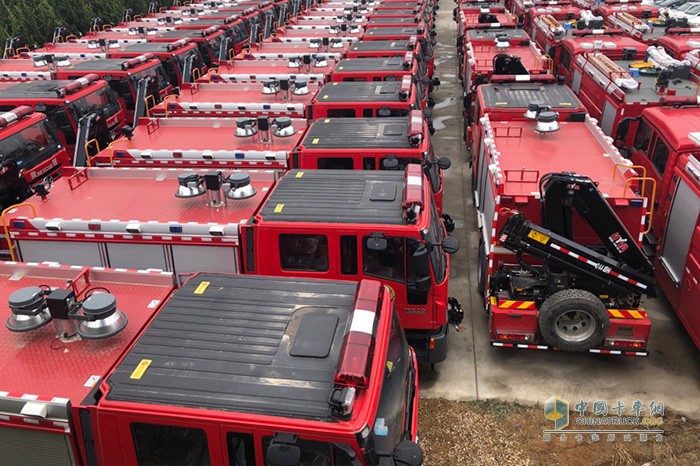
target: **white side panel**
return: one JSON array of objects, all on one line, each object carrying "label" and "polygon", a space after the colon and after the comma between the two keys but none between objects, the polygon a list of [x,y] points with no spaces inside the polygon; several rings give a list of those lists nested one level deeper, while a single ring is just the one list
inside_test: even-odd
[{"label": "white side panel", "polygon": [[578,70],[574,70],[571,87],[574,92],[574,93],[578,95],[580,88],[582,79],[582,75],[581,74]]},{"label": "white side panel", "polygon": [[609,136],[614,136],[610,133],[612,133],[612,129],[614,122],[616,114],[614,106],[610,102],[606,100],[603,108],[600,125],[604,133]]},{"label": "white side panel", "polygon": [[155,244],[112,243],[109,243],[107,248],[109,267],[117,268],[140,269],[158,269],[168,271],[166,256],[163,245]]},{"label": "white side panel", "polygon": [[226,247],[212,246],[193,246],[173,245],[172,250],[174,262],[174,272],[178,274],[203,271],[203,272],[209,272],[238,273],[238,260],[235,246]]},{"label": "white side panel", "polygon": [[21,260],[25,262],[56,262],[67,265],[102,266],[107,266],[103,262],[101,257],[98,243],[84,242],[62,242],[56,241],[22,240],[17,242]]}]

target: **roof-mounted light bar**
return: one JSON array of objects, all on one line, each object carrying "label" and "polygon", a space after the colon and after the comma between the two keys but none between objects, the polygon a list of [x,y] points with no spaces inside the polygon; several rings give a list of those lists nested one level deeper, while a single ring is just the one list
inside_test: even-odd
[{"label": "roof-mounted light bar", "polygon": [[411,88],[413,83],[412,76],[404,76],[401,81],[399,92],[399,97],[401,101],[407,101],[411,94]]},{"label": "roof-mounted light bar", "polygon": [[99,75],[92,73],[75,80],[72,82],[58,87],[57,90],[60,98],[66,95],[72,94],[85,88],[100,79]]},{"label": "roof-mounted light bar", "polygon": [[410,144],[414,147],[418,147],[423,140],[424,136],[424,121],[423,114],[421,110],[412,110],[409,114],[409,121],[408,136]]},{"label": "roof-mounted light bar", "polygon": [[156,58],[153,53],[147,53],[131,59],[125,61],[121,63],[122,70],[126,70],[137,66],[141,64],[145,63],[150,60]]},{"label": "roof-mounted light bar", "polygon": [[0,113],[0,128],[6,127],[13,123],[22,119],[27,116],[31,115],[33,112],[33,108],[29,106],[20,106],[8,112]]},{"label": "roof-mounted light bar", "polygon": [[413,66],[414,59],[414,55],[413,52],[407,52],[404,56],[403,66],[404,70],[410,70]]},{"label": "roof-mounted light bar", "polygon": [[377,313],[383,288],[379,282],[368,280],[362,280],[359,285],[353,309],[349,316],[344,338],[335,372],[334,381],[336,385],[360,388],[368,388],[369,382],[378,317]]},{"label": "roof-mounted light bar", "polygon": [[402,200],[403,214],[405,222],[411,224],[415,224],[419,215],[423,208],[423,176],[422,167],[417,164],[408,164],[405,170],[405,183],[403,191]]},{"label": "roof-mounted light bar", "polygon": [[168,51],[173,51],[184,47],[190,43],[191,43],[191,39],[187,38],[183,38],[183,39],[178,40],[167,45],[167,47],[166,47]]}]

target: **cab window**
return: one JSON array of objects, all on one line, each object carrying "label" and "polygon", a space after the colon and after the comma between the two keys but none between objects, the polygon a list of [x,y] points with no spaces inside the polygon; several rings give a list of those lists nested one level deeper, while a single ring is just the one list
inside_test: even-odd
[{"label": "cab window", "polygon": [[329,109],[327,112],[327,116],[330,117],[355,117],[356,115],[355,110],[350,108],[345,108],[347,109]]},{"label": "cab window", "polygon": [[194,466],[207,466],[211,465],[206,433],[202,429],[175,426],[139,423],[133,423],[131,429],[139,466],[185,465]]},{"label": "cab window", "polygon": [[294,234],[282,234],[279,238],[280,262],[282,270],[321,272],[325,272],[329,270],[328,248],[328,239],[326,235]]},{"label": "cab window", "polygon": [[320,157],[317,161],[317,169],[354,169],[354,162],[352,158],[347,157]]},{"label": "cab window", "polygon": [[[326,442],[299,439],[294,445],[300,448],[300,460],[297,466],[352,466],[356,464],[353,460],[348,452],[353,451],[349,445],[342,444],[334,444]],[[267,449],[273,441],[273,437],[267,436],[263,438],[263,451],[265,456],[265,460],[264,464],[267,464]]]},{"label": "cab window", "polygon": [[668,160],[670,151],[668,147],[660,137],[657,137],[655,145],[652,153],[651,158],[652,163],[659,174],[659,175],[663,176]]},{"label": "cab window", "polygon": [[568,70],[570,69],[572,59],[571,54],[569,50],[563,47],[562,46],[560,65],[564,68]]},{"label": "cab window", "polygon": [[651,127],[642,121],[639,126],[633,144],[635,149],[645,154],[647,153],[649,142],[651,138],[652,132]]},{"label": "cab window", "polygon": [[254,439],[252,434],[244,434],[232,432],[227,432],[226,437],[229,466],[255,466],[255,456]]},{"label": "cab window", "polygon": [[367,246],[368,235],[363,238],[363,268],[365,275],[401,282],[405,281],[404,271],[405,257],[405,238],[387,237],[387,249],[380,251],[370,250]]}]

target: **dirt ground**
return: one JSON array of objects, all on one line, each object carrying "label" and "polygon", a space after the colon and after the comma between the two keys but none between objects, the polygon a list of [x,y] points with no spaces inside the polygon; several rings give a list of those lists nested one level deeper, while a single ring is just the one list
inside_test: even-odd
[{"label": "dirt ground", "polygon": [[[592,442],[588,434],[581,443],[569,433],[566,441],[560,441],[559,436],[553,436],[549,442],[544,441],[543,429],[551,429],[551,422],[544,418],[542,406],[523,406],[516,403],[488,402],[461,402],[438,399],[421,399],[419,410],[419,440],[425,454],[424,466],[495,465],[499,466],[512,465],[553,466],[557,465],[574,466],[578,465],[595,466],[611,465],[618,466],[675,466],[700,465],[700,421],[683,416],[667,409],[662,428],[664,433],[661,443],[652,436],[643,444],[636,435],[627,443],[619,433],[615,442],[610,442],[601,434],[599,442]],[[568,429],[575,428],[576,415],[572,415]]]}]

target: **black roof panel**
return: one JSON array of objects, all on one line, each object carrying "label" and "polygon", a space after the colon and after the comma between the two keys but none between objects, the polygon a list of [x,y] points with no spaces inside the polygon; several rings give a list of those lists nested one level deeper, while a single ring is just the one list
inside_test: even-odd
[{"label": "black roof panel", "polygon": [[504,83],[502,84],[488,84],[480,86],[478,92],[482,93],[485,108],[521,108],[526,109],[530,101],[544,101],[546,105],[550,105],[553,109],[560,108],[577,108],[583,105],[572,90],[567,85],[553,84],[531,83]]},{"label": "black roof panel", "polygon": [[146,42],[144,43],[140,43],[130,44],[120,49],[120,51],[127,52],[147,53],[152,52],[168,52],[169,43],[157,42]]},{"label": "black roof panel", "polygon": [[[357,284],[345,282],[200,273],[175,292],[107,381],[111,389],[105,398],[109,400],[279,416],[333,422],[329,414],[328,398],[334,386],[333,379],[347,320],[355,298]],[[140,378],[130,378],[138,364],[145,359],[152,361]],[[318,324],[323,335],[316,341],[303,341],[314,334],[311,327]],[[202,291],[204,281],[209,283]]]},{"label": "black roof panel", "polygon": [[510,39],[523,39],[529,42],[530,38],[524,30],[520,29],[499,28],[495,29],[490,29],[471,29],[467,31],[468,40],[495,40],[496,37],[501,36],[506,36]]},{"label": "black roof panel", "polygon": [[371,28],[367,30],[364,35],[367,36],[379,37],[386,36],[404,36],[409,37],[414,35],[418,35],[417,29],[418,30],[417,26],[410,27],[383,27]]},{"label": "black roof panel", "polygon": [[[260,213],[264,221],[309,222],[344,224],[403,224],[402,194],[404,185],[404,171],[344,170],[314,170],[308,171],[292,170],[280,179]],[[397,193],[393,196],[378,196],[378,193],[388,193],[392,192]]]},{"label": "black roof panel", "polygon": [[408,135],[409,127],[409,119],[405,117],[389,117],[381,118],[325,118],[316,120],[312,122],[301,144],[308,149],[345,148],[399,149],[407,149],[411,148]]},{"label": "black roof panel", "polygon": [[406,71],[403,65],[404,63],[404,57],[382,57],[380,58],[360,58],[342,59],[335,66],[334,71],[344,71],[348,72],[355,71],[380,71],[385,70],[389,72]]},{"label": "black roof panel", "polygon": [[371,81],[367,82],[335,82],[329,83],[322,87],[315,99],[317,102],[400,102],[399,94],[401,83],[397,81]]},{"label": "black roof panel", "polygon": [[123,58],[118,59],[98,59],[78,61],[73,62],[71,65],[61,68],[61,70],[70,71],[74,70],[79,71],[122,71],[122,63],[128,59]]},{"label": "black roof panel", "polygon": [[18,83],[0,91],[0,99],[7,98],[57,98],[61,97],[57,93],[57,87],[74,82],[70,80],[49,80],[47,81],[30,81]]},{"label": "black roof panel", "polygon": [[354,51],[373,51],[394,50],[406,52],[413,50],[412,48],[409,48],[409,41],[406,39],[401,39],[397,40],[388,40],[366,41],[361,41],[355,42],[350,46],[349,50]]},{"label": "black roof panel", "polygon": [[367,25],[382,24],[415,24],[416,22],[413,17],[404,17],[400,18],[373,18],[368,21]]},{"label": "black roof panel", "polygon": [[197,30],[172,30],[170,31],[166,31],[158,34],[154,37],[163,38],[172,38],[176,39],[187,38],[191,38],[202,37],[201,32],[203,31]]}]

